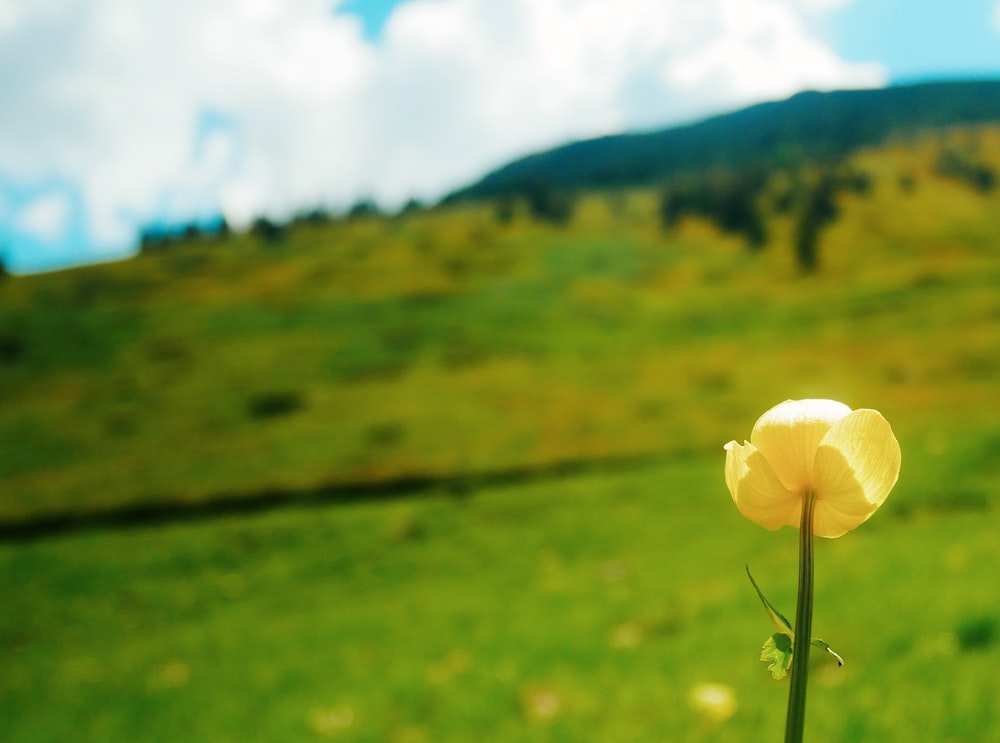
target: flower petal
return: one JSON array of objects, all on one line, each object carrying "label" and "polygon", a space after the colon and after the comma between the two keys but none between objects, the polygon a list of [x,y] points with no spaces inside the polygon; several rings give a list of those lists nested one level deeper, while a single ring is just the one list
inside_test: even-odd
[{"label": "flower petal", "polygon": [[817,447],[833,425],[851,412],[849,407],[837,401],[820,399],[807,399],[780,403],[762,415],[755,425],[750,438],[751,443],[762,452],[785,487],[796,492],[803,492],[813,486],[813,468]]},{"label": "flower petal", "polygon": [[826,500],[818,500],[814,509],[813,531],[814,535],[827,538],[836,538],[855,528],[869,518],[877,509],[869,506],[866,510],[861,508],[859,500],[854,501],[857,507],[854,511],[849,507],[845,509],[840,508],[837,503]]},{"label": "flower petal", "polygon": [[900,448],[889,424],[881,414],[873,410],[861,409],[853,412],[834,424],[823,438],[817,450],[814,467],[816,495],[818,499],[813,532],[820,536],[838,536],[866,521],[884,501],[899,476],[901,457]]},{"label": "flower petal", "polygon": [[775,530],[786,524],[798,526],[802,499],[784,486],[763,454],[750,443],[738,444],[733,440],[726,445],[726,482],[734,502],[740,512],[750,520],[768,529]]}]

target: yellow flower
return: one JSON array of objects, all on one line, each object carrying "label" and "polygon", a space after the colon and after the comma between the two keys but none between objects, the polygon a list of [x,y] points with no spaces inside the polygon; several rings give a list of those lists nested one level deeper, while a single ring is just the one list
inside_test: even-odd
[{"label": "yellow flower", "polygon": [[736,506],[744,516],[772,531],[784,525],[799,526],[804,498],[815,497],[813,534],[824,537],[838,537],[867,520],[884,501],[898,477],[901,458],[899,445],[887,421],[878,411],[866,409],[852,410],[842,403],[830,400],[815,399],[783,402],[763,414],[754,427],[749,441],[741,445],[734,440],[726,445],[726,482]]}]

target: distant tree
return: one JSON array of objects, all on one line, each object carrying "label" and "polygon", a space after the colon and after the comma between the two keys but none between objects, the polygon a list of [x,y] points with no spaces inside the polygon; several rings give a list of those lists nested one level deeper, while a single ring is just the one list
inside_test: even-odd
[{"label": "distant tree", "polygon": [[292,223],[296,225],[320,225],[327,224],[333,221],[333,217],[328,210],[322,207],[317,207],[300,213],[293,218]]},{"label": "distant tree", "polygon": [[4,328],[0,330],[0,363],[5,364],[13,364],[21,360],[28,349],[24,336],[12,328]]},{"label": "distant tree", "polygon": [[969,182],[981,193],[989,193],[996,187],[996,172],[987,166],[979,164],[975,167],[969,178]]},{"label": "distant tree", "polygon": [[816,184],[807,192],[804,204],[796,227],[795,240],[796,257],[801,271],[808,274],[817,271],[819,267],[818,247],[821,230],[836,218],[838,211],[835,199],[836,193],[836,178],[828,174],[822,174]]},{"label": "distant tree", "polygon": [[251,227],[250,233],[264,241],[270,243],[278,242],[284,237],[285,231],[285,226],[275,222],[264,216],[260,216],[255,219]]},{"label": "distant tree", "polygon": [[673,228],[684,216],[699,216],[709,220],[726,233],[742,235],[751,249],[759,249],[767,243],[766,223],[759,205],[760,195],[767,180],[759,170],[739,173],[714,173],[689,178],[676,184],[665,192],[661,200],[660,211],[661,221],[667,229]]},{"label": "distant tree", "polygon": [[872,180],[870,175],[866,171],[855,169],[849,169],[839,174],[837,185],[838,189],[848,191],[856,194],[860,196],[865,196],[870,193],[872,185]]},{"label": "distant tree", "polygon": [[232,229],[224,215],[219,215],[216,224],[214,232],[214,236],[219,239],[224,239],[230,237],[232,233]]},{"label": "distant tree", "polygon": [[547,183],[540,181],[536,181],[525,187],[522,195],[533,218],[537,220],[561,226],[567,224],[571,219],[574,209],[574,200],[567,191],[558,190]]},{"label": "distant tree", "polygon": [[404,215],[422,211],[426,208],[420,200],[410,197],[401,209],[399,213]]},{"label": "distant tree", "polygon": [[139,249],[141,253],[147,253],[164,248],[171,242],[171,236],[160,226],[149,225],[140,229],[139,240]]},{"label": "distant tree", "polygon": [[253,419],[268,419],[286,416],[299,411],[305,406],[305,401],[301,393],[296,390],[278,390],[264,392],[253,395],[247,400],[247,412],[249,417]]},{"label": "distant tree", "polygon": [[768,241],[765,223],[757,204],[758,194],[763,185],[751,177],[741,177],[720,186],[714,207],[715,218],[720,228],[729,233],[742,235],[751,249],[759,249]]},{"label": "distant tree", "polygon": [[795,235],[795,247],[797,260],[801,271],[806,274],[815,272],[818,268],[818,245],[820,224],[807,211],[798,223]]},{"label": "distant tree", "polygon": [[939,154],[936,165],[936,169],[939,174],[947,178],[952,178],[967,183],[980,193],[988,193],[996,187],[996,174],[990,167],[980,162],[971,153],[963,153],[951,147],[947,147]]},{"label": "distant tree", "polygon": [[381,212],[377,204],[371,198],[367,198],[357,201],[348,211],[347,216],[351,219],[379,216]]},{"label": "distant tree", "polygon": [[972,176],[968,181],[981,193],[988,193],[996,187],[997,183],[997,176],[996,171],[984,165],[979,165]]},{"label": "distant tree", "polygon": [[192,221],[184,226],[181,232],[182,237],[186,240],[195,240],[203,235],[203,231],[200,225],[196,222]]},{"label": "distant tree", "polygon": [[660,206],[660,216],[663,227],[669,230],[675,228],[686,215],[700,214],[704,211],[700,205],[700,198],[696,190],[689,184],[669,188],[661,197]]},{"label": "distant tree", "polygon": [[144,253],[172,248],[182,241],[190,241],[207,238],[218,239],[228,237],[231,233],[230,227],[224,217],[220,215],[213,220],[193,220],[183,224],[166,225],[161,223],[157,223],[145,226],[139,232],[139,250]]}]

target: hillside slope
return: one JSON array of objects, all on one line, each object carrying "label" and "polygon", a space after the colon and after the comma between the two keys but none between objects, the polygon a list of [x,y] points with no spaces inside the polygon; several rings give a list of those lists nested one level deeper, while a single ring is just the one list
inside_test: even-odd
[{"label": "hillside slope", "polygon": [[290,224],[276,239],[254,234],[188,238],[120,263],[0,280],[0,527],[65,516],[124,511],[142,516],[224,502],[269,503],[332,495],[347,489],[503,475],[517,478],[566,466],[721,453],[721,444],[768,405],[786,397],[819,396],[878,406],[892,419],[908,452],[937,450],[939,434],[965,464],[918,480],[932,495],[943,477],[954,497],[977,496],[994,477],[995,393],[1000,364],[997,236],[1000,232],[998,189],[981,190],[940,170],[944,152],[971,153],[981,166],[1000,170],[1000,126],[926,136],[854,154],[847,165],[868,175],[869,189],[838,195],[838,219],[823,232],[817,270],[804,277],[796,267],[791,215],[765,211],[772,240],[756,251],[694,216],[665,231],[653,189],[582,196],[569,222],[559,227],[531,220],[521,210],[504,222],[490,203],[428,210],[402,216]]},{"label": "hillside slope", "polygon": [[580,189],[651,184],[682,174],[719,166],[736,167],[782,161],[796,157],[823,158],[842,156],[859,147],[878,144],[890,136],[955,125],[1000,121],[1000,80],[929,83],[872,90],[801,93],[782,101],[765,103],[681,127],[646,133],[623,134],[576,142],[514,161],[487,175],[477,183],[450,195],[448,200],[475,199],[519,192],[537,186]]}]

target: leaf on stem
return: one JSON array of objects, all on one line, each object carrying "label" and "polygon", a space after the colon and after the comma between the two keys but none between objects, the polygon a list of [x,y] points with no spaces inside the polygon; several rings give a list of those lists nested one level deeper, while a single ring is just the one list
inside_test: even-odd
[{"label": "leaf on stem", "polygon": [[791,623],[771,604],[761,591],[749,570],[749,566],[746,566],[746,572],[752,584],[764,606],[774,627],[779,633],[786,634],[791,638],[793,634]]},{"label": "leaf on stem", "polygon": [[[769,601],[763,594],[749,570],[747,565],[746,572],[756,592],[767,612],[772,624],[777,631],[768,638],[763,645],[760,658],[761,661],[769,662],[768,669],[775,680],[780,680],[786,676],[791,666],[793,653],[794,635],[791,624]],[[810,641],[813,646],[821,649],[832,655],[840,667],[844,665],[844,659],[837,653],[822,639],[814,638]]]},{"label": "leaf on stem", "polygon": [[770,661],[768,669],[775,680],[779,680],[785,677],[792,662],[792,653],[793,644],[791,636],[782,632],[775,632],[763,645],[760,658],[761,661]]},{"label": "leaf on stem", "polygon": [[811,645],[826,651],[834,657],[837,662],[838,666],[844,666],[844,659],[830,647],[824,640],[816,638],[811,638]]}]

